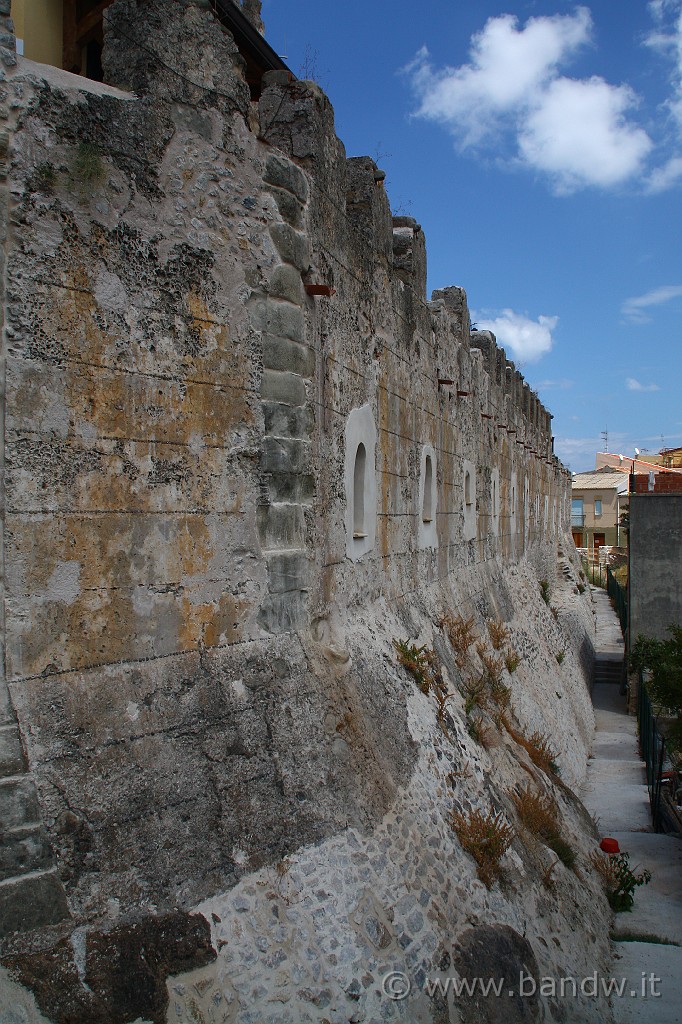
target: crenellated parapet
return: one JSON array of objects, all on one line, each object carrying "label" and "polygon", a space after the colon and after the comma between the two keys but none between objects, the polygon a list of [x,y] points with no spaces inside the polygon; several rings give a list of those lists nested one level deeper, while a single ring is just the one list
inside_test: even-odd
[{"label": "crenellated parapet", "polygon": [[[371,835],[420,759],[420,741],[396,665],[391,639],[433,629],[445,611],[511,618],[514,604],[501,580],[552,568],[568,525],[569,476],[552,453],[551,416],[490,332],[471,330],[466,291],[455,285],[426,294],[427,244],[417,219],[392,215],[385,174],[369,156],[346,158],[329,99],[314,82],[299,81],[278,64],[257,78],[221,14],[229,2],[113,0],[103,21],[105,83],[95,83],[15,57],[10,37],[7,0],[0,0],[4,84],[12,98],[12,121],[0,133],[4,166],[1,270],[5,384],[5,668],[13,704],[1,726],[18,723],[9,754],[17,776],[26,756],[56,856],[38,844],[39,870],[64,887],[53,917],[88,924],[152,907],[178,914],[260,870],[286,865],[264,895],[285,884],[287,855],[303,845],[313,850],[344,829]],[[257,31],[261,4],[242,0],[237,6]],[[29,819],[42,843],[36,803]],[[144,1006],[135,1017],[161,1013]]]}]

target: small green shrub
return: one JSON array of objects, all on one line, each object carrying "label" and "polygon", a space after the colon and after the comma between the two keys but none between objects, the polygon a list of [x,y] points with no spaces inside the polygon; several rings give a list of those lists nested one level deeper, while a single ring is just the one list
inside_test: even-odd
[{"label": "small green shrub", "polygon": [[465,698],[464,712],[468,715],[477,707],[486,707],[488,702],[488,696],[484,678],[480,677],[472,680],[463,681],[462,686]]},{"label": "small green shrub", "polygon": [[654,933],[637,931],[628,929],[621,932],[610,932],[610,940],[616,942],[644,942],[648,944],[655,944],[675,946],[680,946],[680,942],[666,938],[662,938]]},{"label": "small green shrub", "polygon": [[549,606],[550,600],[550,588],[549,583],[547,579],[541,579],[539,583],[540,590],[543,601]]},{"label": "small green shrub", "polygon": [[491,744],[493,735],[491,726],[478,716],[473,716],[468,719],[467,727],[467,731],[470,737],[476,742],[487,749]]},{"label": "small green shrub", "polygon": [[73,167],[75,177],[83,184],[95,184],[104,177],[104,166],[100,149],[96,144],[88,142],[80,142]]},{"label": "small green shrub", "polygon": [[509,674],[513,674],[520,663],[520,657],[512,648],[508,648],[504,657],[505,666]]},{"label": "small green shrub", "polygon": [[601,877],[609,904],[615,912],[629,911],[634,903],[634,891],[637,887],[648,884],[651,879],[651,872],[645,869],[637,875],[629,864],[629,853],[609,854],[595,851],[590,858],[593,865]]},{"label": "small green shrub", "polygon": [[564,648],[556,653],[556,662],[560,665],[564,662],[566,652]]},{"label": "small green shrub", "polygon": [[425,646],[418,647],[414,644],[410,645],[405,641],[393,639],[392,643],[398,655],[398,662],[412,675],[420,690],[425,694],[429,694],[432,682],[431,661],[428,650]]},{"label": "small green shrub", "polygon": [[676,751],[682,751],[682,626],[669,625],[670,639],[663,640],[641,635],[637,636],[629,661],[631,670],[648,668],[651,674],[645,685],[651,697],[666,710],[666,717],[672,718],[668,728],[667,746]]},{"label": "small green shrub", "polygon": [[44,195],[51,195],[54,191],[56,183],[57,177],[54,166],[48,160],[38,165],[35,169],[29,181],[29,188]]},{"label": "small green shrub", "polygon": [[460,812],[452,812],[451,824],[463,848],[472,856],[476,863],[478,877],[489,889],[500,876],[501,872],[499,863],[515,837],[514,829],[506,821],[502,813],[491,810],[486,814],[477,809],[471,809],[468,813]]}]

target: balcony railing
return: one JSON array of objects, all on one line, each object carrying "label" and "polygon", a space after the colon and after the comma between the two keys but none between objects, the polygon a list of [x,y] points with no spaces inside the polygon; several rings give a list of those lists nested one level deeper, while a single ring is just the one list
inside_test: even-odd
[{"label": "balcony railing", "polygon": [[585,514],[571,513],[571,526],[580,528],[584,527],[585,523]]}]

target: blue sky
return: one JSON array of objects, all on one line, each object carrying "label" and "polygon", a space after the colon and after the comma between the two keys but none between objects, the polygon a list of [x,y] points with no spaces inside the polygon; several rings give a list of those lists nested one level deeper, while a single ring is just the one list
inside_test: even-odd
[{"label": "blue sky", "polygon": [[334,104],[337,131],[350,156],[370,154],[387,173],[386,186],[393,212],[414,216],[426,231],[429,290],[455,284],[466,288],[473,321],[491,329],[554,416],[555,452],[574,472],[594,468],[594,453],[604,449],[602,431],[608,430],[608,450],[624,454],[682,443],[682,0],[599,0],[586,4],[525,0],[435,0],[422,6],[406,0],[263,0],[266,37],[299,77],[315,77]]}]

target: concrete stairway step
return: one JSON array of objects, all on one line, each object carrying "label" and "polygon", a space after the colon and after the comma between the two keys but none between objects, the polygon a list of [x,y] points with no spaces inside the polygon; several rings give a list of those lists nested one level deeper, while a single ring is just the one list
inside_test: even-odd
[{"label": "concrete stairway step", "polygon": [[5,938],[16,932],[23,932],[55,924],[70,916],[64,890],[56,868],[45,871],[38,871],[0,881],[0,938]]},{"label": "concrete stairway step", "polygon": [[0,726],[0,778],[17,775],[25,771],[25,763],[19,735],[19,730],[15,723]]},{"label": "concrete stairway step", "polygon": [[0,833],[31,823],[38,823],[40,819],[38,801],[34,783],[31,777],[24,774],[0,779]]},{"label": "concrete stairway step", "polygon": [[49,870],[55,867],[53,853],[44,828],[37,823],[5,831],[0,841],[0,881],[33,872]]},{"label": "concrete stairway step", "polygon": [[622,679],[623,669],[622,661],[620,664],[608,663],[601,665],[595,665],[594,678],[595,683],[607,682],[616,683],[620,683]]}]

